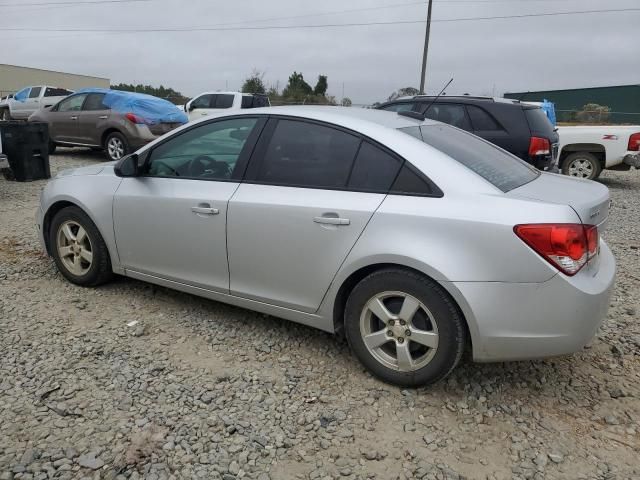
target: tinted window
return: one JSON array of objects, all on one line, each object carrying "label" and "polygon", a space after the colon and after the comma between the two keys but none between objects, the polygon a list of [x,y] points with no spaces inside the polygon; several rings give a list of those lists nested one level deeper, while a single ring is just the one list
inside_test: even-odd
[{"label": "tinted window", "polygon": [[529,109],[525,109],[524,111],[531,131],[534,132],[551,137],[553,136],[553,132],[554,128],[552,124],[544,112],[541,108],[533,108]]},{"label": "tinted window", "polygon": [[216,106],[211,108],[223,109],[230,108],[233,106],[234,95],[220,94],[219,94],[216,99],[215,105]]},{"label": "tinted window", "polygon": [[409,102],[405,103],[398,103],[380,107],[381,110],[392,111],[396,112],[405,111],[411,111],[415,108],[413,103],[407,103]]},{"label": "tinted window", "polygon": [[287,120],[279,120],[266,149],[257,177],[257,181],[274,184],[307,187],[334,188],[344,188],[346,184],[360,142],[359,138],[336,129],[306,122]]},{"label": "tinted window", "polygon": [[216,95],[203,95],[198,97],[192,101],[190,105],[192,109],[198,108],[199,109],[208,108],[212,108],[212,103],[215,104],[215,99]]},{"label": "tinted window", "polygon": [[473,129],[477,131],[483,131],[502,130],[502,129],[495,119],[484,110],[476,106],[468,105],[467,107],[470,118],[473,125]]},{"label": "tinted window", "polygon": [[266,107],[269,106],[268,97],[261,95],[254,96],[243,96],[242,99],[241,108],[245,109],[252,108]]},{"label": "tinted window", "polygon": [[80,111],[82,107],[84,101],[87,96],[86,94],[77,94],[79,95],[74,95],[60,102],[57,109],[59,112],[76,111]]},{"label": "tinted window", "polygon": [[539,172],[516,157],[473,135],[457,130],[445,125],[430,125],[420,127],[421,132],[424,142],[441,151],[482,177],[504,192],[506,192],[530,182],[539,176]]},{"label": "tinted window", "polygon": [[153,149],[149,159],[148,174],[154,176],[195,178],[200,179],[226,180],[230,178],[249,136],[258,120],[254,118],[238,118],[211,123],[191,129],[172,138]]},{"label": "tinted window", "polygon": [[104,94],[93,93],[88,95],[86,99],[82,108],[85,111],[107,110],[110,108],[103,104]]},{"label": "tinted window", "polygon": [[[425,117],[458,127],[465,130],[471,130],[471,128],[465,112],[465,108],[461,105],[449,104],[432,104],[425,113]],[[424,104],[425,108],[428,107],[428,104]]]},{"label": "tinted window", "polygon": [[39,97],[41,91],[41,87],[33,87],[29,95],[29,98],[35,98]]},{"label": "tinted window", "polygon": [[387,192],[395,178],[401,165],[401,161],[381,149],[368,143],[363,143],[360,148],[350,177],[348,185],[349,189],[379,192]]},{"label": "tinted window", "polygon": [[65,89],[59,88],[47,87],[44,95],[45,97],[66,96],[67,96],[73,93],[74,92]]},{"label": "tinted window", "polygon": [[406,163],[399,173],[390,191],[391,194],[416,195],[441,195],[440,191],[436,188],[432,188],[431,184],[420,174]]}]

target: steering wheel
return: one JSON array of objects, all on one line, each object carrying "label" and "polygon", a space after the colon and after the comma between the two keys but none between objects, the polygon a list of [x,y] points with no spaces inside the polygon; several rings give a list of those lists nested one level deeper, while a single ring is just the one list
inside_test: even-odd
[{"label": "steering wheel", "polygon": [[180,176],[180,173],[168,164],[162,160],[154,160],[154,162],[153,163],[159,166],[164,167],[176,176]]},{"label": "steering wheel", "polygon": [[188,168],[189,176],[194,177],[200,177],[229,178],[231,174],[228,164],[222,161],[218,161],[205,155],[201,155],[189,161]]}]

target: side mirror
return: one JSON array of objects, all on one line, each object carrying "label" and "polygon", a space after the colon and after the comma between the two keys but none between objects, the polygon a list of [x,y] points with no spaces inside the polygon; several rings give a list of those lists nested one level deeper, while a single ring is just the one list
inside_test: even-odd
[{"label": "side mirror", "polygon": [[188,111],[190,112],[194,110],[195,109],[195,105],[194,107],[193,103],[189,103],[188,106]]},{"label": "side mirror", "polygon": [[138,164],[139,158],[137,154],[133,153],[124,157],[118,161],[114,167],[114,171],[117,176],[122,177],[135,177],[140,175],[140,168]]}]

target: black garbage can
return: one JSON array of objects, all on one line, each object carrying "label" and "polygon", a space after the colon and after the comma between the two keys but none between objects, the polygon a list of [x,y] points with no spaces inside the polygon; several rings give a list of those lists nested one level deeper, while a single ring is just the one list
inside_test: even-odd
[{"label": "black garbage can", "polygon": [[39,122],[35,123],[9,121],[0,123],[0,138],[3,152],[8,158],[9,167],[17,181],[30,181],[50,178],[50,169],[48,147],[49,141],[48,124]]}]

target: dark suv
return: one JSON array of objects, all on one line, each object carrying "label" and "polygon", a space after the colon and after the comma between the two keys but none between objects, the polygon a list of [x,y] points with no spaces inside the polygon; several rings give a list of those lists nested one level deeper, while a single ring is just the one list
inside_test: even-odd
[{"label": "dark suv", "polygon": [[398,112],[410,111],[426,115],[425,117],[446,123],[470,132],[489,141],[542,170],[555,170],[559,136],[541,108],[514,100],[465,96],[450,96],[438,97],[418,96],[400,99],[385,103],[377,107],[379,109]]}]

